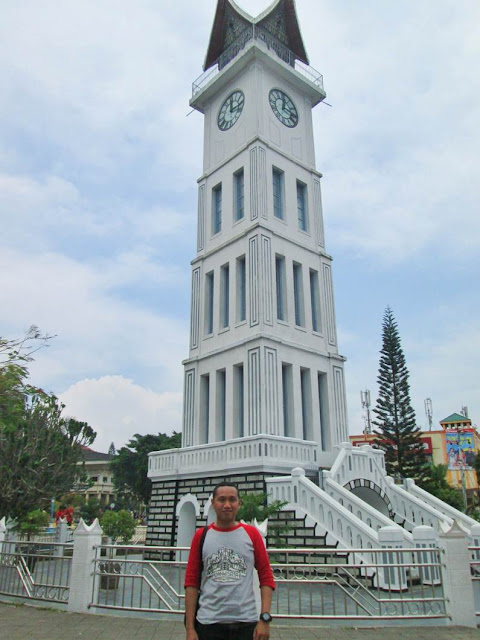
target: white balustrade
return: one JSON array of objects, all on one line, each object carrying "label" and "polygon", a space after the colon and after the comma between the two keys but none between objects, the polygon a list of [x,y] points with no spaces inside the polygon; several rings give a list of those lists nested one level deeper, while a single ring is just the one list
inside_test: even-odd
[{"label": "white balustrade", "polygon": [[433,527],[427,526],[418,526],[413,530],[412,534],[414,542],[414,546],[420,550],[415,556],[415,565],[418,566],[418,573],[423,585],[437,585],[441,584],[440,568],[438,562],[438,551],[427,550],[438,547],[438,538]]},{"label": "white balustrade", "polygon": [[403,525],[411,530],[415,527],[420,526],[432,526],[437,535],[442,529],[442,527],[449,527],[453,524],[453,520],[446,516],[429,504],[407,491],[401,486],[394,484],[393,479],[390,479],[390,489],[388,494],[397,517],[405,521]]},{"label": "white balustrade", "polygon": [[378,548],[379,542],[377,532],[343,506],[333,497],[305,477],[304,469],[298,468],[293,470],[291,476],[285,476],[266,479],[269,500],[278,500],[287,501],[293,508],[298,507],[302,510],[325,531],[332,535],[342,548],[352,547],[365,549]]},{"label": "white balustrade", "polygon": [[394,549],[402,549],[404,545],[404,539],[400,527],[388,526],[384,526],[378,532],[378,536],[381,547],[386,550],[382,553],[381,560],[381,566],[379,567],[375,577],[375,582],[378,588],[390,591],[403,591],[407,589],[407,574],[404,559],[404,554],[400,552],[395,552]]},{"label": "white balustrade", "polygon": [[450,527],[455,519],[459,523],[470,532],[472,527],[478,525],[478,522],[469,516],[450,505],[440,500],[431,494],[417,486],[413,479],[406,479],[405,483],[408,494],[420,500],[428,505],[428,506],[444,516],[444,520]]},{"label": "white balustrade", "polygon": [[416,485],[412,479],[406,479],[406,489],[395,484],[393,479],[386,474],[384,458],[384,452],[369,445],[355,447],[349,443],[341,443],[339,447],[339,453],[329,472],[324,472],[324,477],[332,480],[342,487],[358,478],[362,478],[371,482],[381,489],[389,500],[398,522],[403,522],[405,527],[410,531],[419,526],[432,526],[436,534],[444,528],[450,528],[454,520],[461,522],[462,526],[469,530],[476,523],[473,519],[436,498]]},{"label": "white balustrade", "polygon": [[393,526],[397,528],[401,533],[407,546],[411,546],[413,539],[409,532],[398,525],[392,523],[389,517],[386,516],[350,491],[345,489],[334,481],[329,476],[325,480],[325,491],[338,502],[344,506],[360,520],[364,522],[370,527],[377,531],[382,527]]},{"label": "white balustrade", "polygon": [[171,450],[153,452],[149,454],[149,464],[148,477],[153,478],[184,473],[201,473],[213,470],[227,470],[263,466],[284,468],[289,471],[294,467],[300,465],[304,468],[314,470],[318,469],[317,455],[318,443],[269,435],[259,435],[244,438]]}]

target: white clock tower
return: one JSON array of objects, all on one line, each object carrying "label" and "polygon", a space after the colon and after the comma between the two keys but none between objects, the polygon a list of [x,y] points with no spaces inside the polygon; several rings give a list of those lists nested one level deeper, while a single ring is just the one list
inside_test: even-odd
[{"label": "white clock tower", "polygon": [[302,466],[311,477],[317,477],[319,468],[329,468],[335,457],[334,446],[348,439],[343,363],[345,359],[338,354],[332,279],[331,257],[325,251],[320,182],[321,174],[316,170],[311,110],[325,98],[322,76],[310,67],[297,20],[294,0],[277,0],[256,19],[245,13],[231,0],[218,0],[203,75],[193,84],[192,107],[205,115],[203,172],[198,181],[198,215],[197,254],[192,263],[190,354],[185,361],[184,411],[182,449],[150,454],[149,475],[153,483],[150,524],[158,531],[151,541],[175,541],[175,532],[165,524],[187,505],[200,519],[212,485],[225,478],[236,479],[247,490],[262,490],[266,477],[290,472],[293,467]]}]

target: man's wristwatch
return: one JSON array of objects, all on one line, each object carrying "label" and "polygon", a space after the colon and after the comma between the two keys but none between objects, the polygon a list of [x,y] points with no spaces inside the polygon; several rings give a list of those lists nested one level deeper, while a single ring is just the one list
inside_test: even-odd
[{"label": "man's wristwatch", "polygon": [[270,623],[272,621],[272,617],[269,612],[264,612],[260,614],[259,620],[266,623]]}]

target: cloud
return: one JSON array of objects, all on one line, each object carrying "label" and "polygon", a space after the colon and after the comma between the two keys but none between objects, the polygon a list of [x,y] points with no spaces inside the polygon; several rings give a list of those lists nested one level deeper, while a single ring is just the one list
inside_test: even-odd
[{"label": "cloud", "polygon": [[160,432],[170,434],[175,430],[181,432],[182,392],[156,392],[151,389],[143,387],[122,376],[104,376],[97,379],[87,379],[77,382],[60,395],[60,399],[65,405],[64,414],[72,416],[87,422],[97,431],[97,438],[92,446],[95,450],[106,451],[113,440],[117,449],[125,445],[134,434],[155,433]]},{"label": "cloud", "polygon": [[[60,394],[80,381],[120,378],[157,395],[182,392],[182,360],[188,353],[189,262],[195,255],[196,179],[202,172],[202,116],[188,107],[192,80],[200,74],[214,14],[214,4],[181,0],[173,4],[143,0],[34,2],[8,0],[2,7],[0,69],[3,73],[0,97],[0,284],[2,308],[0,335],[17,336],[32,323],[58,336],[49,349],[41,351],[31,369],[33,381]],[[352,430],[361,419],[359,390],[370,387],[374,398],[380,329],[372,311],[391,303],[399,317],[412,318],[401,326],[412,374],[412,394],[420,415],[424,396],[432,397],[435,412],[458,410],[458,397],[475,411],[477,346],[474,322],[461,326],[467,341],[455,336],[459,316],[478,317],[477,273],[480,230],[478,211],[480,90],[478,25],[480,6],[475,0],[403,3],[303,0],[297,4],[302,31],[312,65],[323,73],[330,107],[319,105],[313,113],[318,168],[322,171],[327,250],[334,256],[337,306],[341,352],[347,356],[346,377]],[[266,8],[265,0],[239,0],[240,6],[255,16]],[[137,392],[121,415],[136,417]],[[432,337],[421,341],[419,327]],[[467,313],[461,297],[471,298]]]},{"label": "cloud", "polygon": [[[15,251],[4,250],[0,254],[0,288],[9,303],[2,311],[3,335],[19,335],[18,327],[27,328],[33,322],[49,333],[58,335],[49,350],[39,352],[38,357],[30,368],[37,384],[58,392],[74,381],[89,376],[98,376],[106,372],[132,375],[137,368],[137,381],[149,379],[153,385],[161,384],[168,390],[179,390],[182,385],[181,359],[187,355],[187,321],[175,319],[163,310],[177,285],[176,280],[165,276],[168,271],[157,262],[149,263],[147,259],[137,266],[131,256],[123,262],[84,263],[57,254],[49,253],[30,257]],[[156,288],[157,299],[149,303],[137,298],[136,304],[114,293],[113,288],[123,283],[140,286],[142,279],[147,276],[152,279],[151,286]]]}]

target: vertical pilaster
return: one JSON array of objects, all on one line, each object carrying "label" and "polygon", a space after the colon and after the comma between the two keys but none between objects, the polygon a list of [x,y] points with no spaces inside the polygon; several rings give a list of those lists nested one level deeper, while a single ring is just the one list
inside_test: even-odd
[{"label": "vertical pilaster", "polygon": [[198,348],[199,344],[200,320],[200,285],[201,271],[199,266],[198,268],[194,269],[192,273],[191,307],[191,317],[190,340],[190,348],[194,349]]},{"label": "vertical pilaster", "polygon": [[326,315],[326,327],[328,343],[333,346],[337,345],[336,327],[334,307],[333,291],[333,287],[331,267],[329,264],[323,263],[323,280],[324,304]]},{"label": "vertical pilaster", "polygon": [[252,436],[261,433],[261,403],[262,399],[261,388],[261,374],[260,351],[260,347],[248,351],[248,419],[245,436]]},{"label": "vertical pilaster", "polygon": [[323,215],[321,199],[321,189],[320,180],[314,178],[313,183],[313,212],[315,233],[316,241],[319,247],[324,248],[325,245],[324,236]]},{"label": "vertical pilaster", "polygon": [[259,240],[258,235],[249,239],[248,270],[248,275],[249,293],[248,297],[249,307],[249,316],[250,326],[254,326],[258,325],[260,321],[259,316],[259,246],[258,248]]},{"label": "vertical pilaster", "polygon": [[205,212],[205,194],[206,186],[205,184],[201,184],[198,189],[198,212],[197,235],[197,251],[202,251],[205,247],[205,231],[206,227]]},{"label": "vertical pilaster", "polygon": [[348,442],[348,431],[347,414],[345,394],[344,375],[343,368],[338,366],[332,366],[333,384],[334,403],[335,421],[335,440],[333,444],[338,444],[342,442]]},{"label": "vertical pilaster", "polygon": [[261,292],[263,319],[263,323],[269,326],[273,326],[273,284],[272,263],[271,240],[268,236],[262,235],[261,238],[261,251],[262,273]]},{"label": "vertical pilaster", "polygon": [[277,360],[277,350],[265,347],[264,354],[264,358],[265,402],[264,400],[265,413],[264,432],[273,435],[280,435],[280,426],[279,407],[280,409],[279,394],[278,365]]},{"label": "vertical pilaster", "polygon": [[194,444],[194,427],[195,405],[195,378],[196,374],[195,369],[185,370],[184,391],[183,420],[182,442],[182,446],[192,446]]},{"label": "vertical pilaster", "polygon": [[266,219],[267,215],[266,172],[266,149],[260,146],[255,146],[250,151],[250,204],[251,220]]}]

